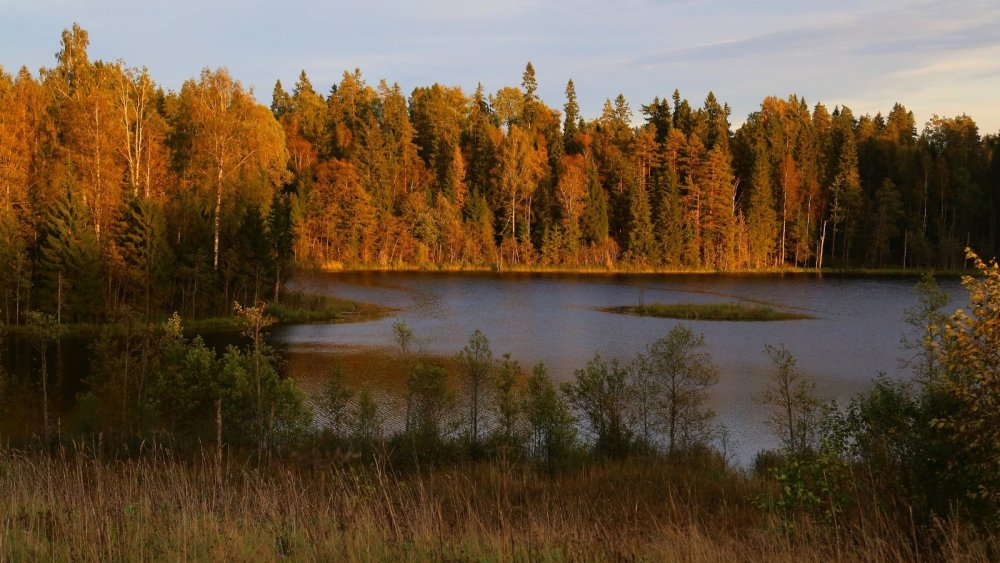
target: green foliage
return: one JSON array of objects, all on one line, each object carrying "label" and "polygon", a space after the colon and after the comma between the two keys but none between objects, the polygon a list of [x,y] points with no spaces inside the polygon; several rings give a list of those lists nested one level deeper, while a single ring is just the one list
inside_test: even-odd
[{"label": "green foliage", "polygon": [[495,424],[492,436],[492,441],[495,446],[507,450],[519,450],[523,444],[523,433],[521,429],[521,406],[519,402],[518,390],[517,386],[522,377],[521,368],[517,361],[512,359],[510,354],[506,353],[492,380],[492,403],[491,414]]},{"label": "green foliage", "polygon": [[158,289],[164,286],[169,280],[169,275],[173,265],[173,255],[166,239],[166,221],[161,208],[148,199],[135,198],[129,203],[124,217],[119,224],[119,244],[132,303],[142,303],[147,319],[155,311],[160,310],[160,306],[166,296],[159,294]]},{"label": "green foliage", "polygon": [[873,494],[881,510],[901,522],[912,520],[923,526],[931,525],[935,517],[943,518],[951,515],[962,499],[965,480],[961,462],[946,433],[934,426],[933,421],[951,408],[943,398],[926,388],[879,377],[871,390],[854,398],[843,411],[827,413],[824,423],[825,444],[854,466],[853,478]]},{"label": "green foliage", "polygon": [[817,459],[822,471],[803,474],[801,465],[778,467],[785,482],[810,484],[783,489],[788,506],[812,505],[814,511],[838,489],[821,481],[838,473],[827,467],[831,455],[849,466],[852,483],[862,495],[870,496],[880,511],[905,528],[915,525],[928,529],[941,519],[955,517],[987,528],[995,524],[1000,513],[997,476],[1000,472],[998,398],[996,351],[999,347],[1000,276],[995,261],[987,264],[970,252],[969,256],[980,275],[964,279],[972,304],[971,313],[960,310],[947,318],[940,311],[950,300],[929,275],[918,284],[918,304],[906,312],[906,321],[914,327],[917,339],[904,338],[907,348],[917,352],[910,363],[915,376],[912,383],[894,382],[880,377],[871,390],[853,399],[845,409],[823,415],[823,442],[817,451],[806,450],[807,459]]},{"label": "green foliage", "polygon": [[466,346],[456,355],[456,361],[461,367],[461,379],[466,405],[468,410],[467,429],[469,440],[470,452],[475,456],[479,455],[480,441],[480,429],[483,407],[489,398],[489,394],[493,370],[493,355],[487,337],[477,328],[470,336]]},{"label": "green foliage", "polygon": [[401,438],[402,444],[409,447],[413,457],[428,459],[435,457],[434,452],[441,447],[444,437],[449,433],[456,403],[455,395],[448,384],[448,373],[442,368],[435,365],[419,362],[412,367],[407,382],[407,430]]},{"label": "green foliage", "polygon": [[589,166],[588,171],[588,186],[584,212],[581,222],[581,229],[584,240],[592,244],[601,244],[608,236],[609,229],[608,206],[607,195],[600,185],[597,178],[597,172],[594,166]]},{"label": "green foliage", "polygon": [[610,363],[605,361],[597,354],[584,368],[575,372],[575,382],[563,384],[562,391],[570,405],[578,412],[586,422],[593,439],[594,450],[597,455],[618,458],[625,457],[631,450],[633,443],[633,432],[630,408],[634,393],[628,382],[628,369],[620,364],[617,359],[612,359]]},{"label": "green foliage", "polygon": [[551,381],[543,364],[539,363],[532,369],[532,375],[528,378],[522,408],[530,430],[529,455],[550,472],[565,466],[573,453],[576,436],[576,426],[570,408]]},{"label": "green foliage", "polygon": [[941,369],[940,350],[941,332],[948,316],[941,311],[950,301],[950,296],[940,288],[932,274],[928,273],[922,276],[921,280],[915,287],[918,303],[904,312],[904,321],[913,328],[913,335],[903,335],[902,344],[905,349],[913,351],[913,357],[906,361],[919,379],[926,382],[938,379]]},{"label": "green foliage", "polygon": [[234,347],[228,347],[222,357],[215,361],[218,366],[215,398],[222,399],[223,439],[228,444],[260,447],[265,449],[295,443],[304,436],[312,421],[312,415],[306,405],[302,393],[293,381],[280,377],[269,360],[258,365],[252,351],[242,351]]},{"label": "green foliage", "polygon": [[958,309],[941,329],[940,343],[942,375],[928,383],[929,389],[951,407],[948,412],[933,421],[933,426],[944,431],[951,443],[958,461],[951,464],[966,474],[959,481],[964,487],[968,509],[974,514],[995,522],[1000,521],[1000,354],[1000,267],[994,258],[988,264],[968,249],[967,256],[979,274],[963,278],[971,306],[968,312]]},{"label": "green foliage", "polygon": [[642,263],[651,259],[656,255],[655,249],[656,243],[654,236],[649,199],[646,191],[640,184],[634,183],[630,193],[630,223],[627,256],[634,262]]},{"label": "green foliage", "polygon": [[357,393],[357,397],[352,414],[350,418],[352,422],[351,437],[354,444],[364,453],[369,455],[374,452],[376,446],[383,437],[384,426],[378,403],[370,387],[366,386]]},{"label": "green foliage", "polygon": [[46,310],[55,314],[58,320],[62,320],[64,314],[66,320],[91,320],[102,315],[102,279],[100,251],[93,227],[87,210],[74,190],[68,188],[66,193],[56,201],[48,212],[45,233],[39,245],[39,262],[37,267],[38,289],[45,298]]},{"label": "green foliage", "polygon": [[296,237],[294,220],[292,214],[292,206],[290,194],[275,193],[268,216],[268,226],[267,233],[274,266],[274,291],[273,300],[277,304],[281,291],[281,285],[284,277],[288,276],[294,259],[294,248]]},{"label": "green foliage", "polygon": [[796,359],[783,345],[775,347],[769,344],[764,347],[775,369],[766,389],[757,400],[770,411],[768,421],[769,425],[782,442],[783,448],[789,452],[803,452],[815,448],[817,437],[816,430],[820,402],[815,396],[815,383],[796,369]]},{"label": "green foliage", "polygon": [[[323,390],[318,399],[318,412],[323,418],[324,425],[331,430],[335,436],[343,436],[347,429],[353,425],[351,407],[355,397],[355,391],[347,384],[345,371],[343,365],[335,361]],[[368,401],[372,400],[369,393]],[[367,421],[366,426],[371,425]],[[365,414],[370,416],[370,412]]]},{"label": "green foliage", "polygon": [[835,523],[847,506],[850,480],[850,475],[847,464],[834,451],[820,450],[821,451],[789,454],[773,472],[779,488],[775,507],[787,518],[786,523],[791,523],[791,516],[804,513],[825,523]]},{"label": "green foliage", "polygon": [[715,413],[705,406],[708,389],[718,382],[719,375],[708,354],[699,351],[704,345],[704,335],[696,334],[687,326],[677,325],[664,336],[649,345],[645,354],[639,354],[634,362],[640,384],[639,391],[646,394],[643,400],[647,406],[644,410],[648,428],[660,430],[665,433],[667,452],[672,455],[682,450],[707,443],[713,431],[712,423]]},{"label": "green foliage", "polygon": [[294,443],[302,437],[311,424],[312,416],[300,391],[293,381],[281,377],[274,367],[274,358],[262,347],[251,346],[244,351],[230,345],[220,357],[197,336],[189,342],[182,336],[179,317],[175,316],[163,326],[159,335],[159,364],[151,373],[149,384],[149,400],[155,410],[154,431],[165,431],[184,447],[214,441],[216,401],[221,399],[223,438],[227,444],[254,449],[268,449]]}]

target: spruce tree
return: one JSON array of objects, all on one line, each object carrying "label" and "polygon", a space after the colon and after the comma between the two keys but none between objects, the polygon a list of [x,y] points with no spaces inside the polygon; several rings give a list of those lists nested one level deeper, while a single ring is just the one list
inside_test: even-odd
[{"label": "spruce tree", "polygon": [[91,319],[102,311],[101,253],[85,206],[72,188],[68,188],[63,196],[54,202],[47,215],[45,230],[39,246],[38,285],[42,299],[38,301],[46,310],[54,313],[57,321]]},{"label": "spruce tree", "polygon": [[565,115],[563,131],[564,131],[564,143],[567,154],[577,154],[580,149],[576,138],[579,131],[580,109],[578,104],[576,90],[571,78],[567,83],[565,92],[566,96],[566,102],[564,105],[564,111]]},{"label": "spruce tree", "polygon": [[639,182],[633,182],[630,191],[630,225],[628,239],[628,259],[635,263],[643,264],[656,260],[655,246],[656,247],[648,195]]},{"label": "spruce tree", "polygon": [[524,70],[522,78],[522,87],[524,91],[525,100],[537,100],[537,83],[533,64],[529,60]]},{"label": "spruce tree", "polygon": [[161,301],[173,262],[172,252],[166,240],[166,220],[162,211],[158,205],[149,199],[135,198],[127,205],[123,219],[119,223],[120,233],[118,243],[137,304],[142,306],[148,320],[158,302],[154,302],[153,294],[157,294],[157,301]]},{"label": "spruce tree", "polygon": [[607,195],[598,180],[596,168],[591,164],[588,170],[588,187],[581,227],[584,240],[591,244],[601,244],[607,239],[609,232],[608,207]]}]

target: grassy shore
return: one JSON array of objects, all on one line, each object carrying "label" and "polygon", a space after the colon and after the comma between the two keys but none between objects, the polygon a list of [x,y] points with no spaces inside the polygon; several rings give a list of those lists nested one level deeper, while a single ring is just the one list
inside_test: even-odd
[{"label": "grassy shore", "polygon": [[749,305],[738,303],[682,303],[674,304],[652,303],[654,304],[599,308],[603,312],[672,319],[712,321],[775,321],[811,319],[816,318],[809,315],[778,310],[764,305]]},{"label": "grassy shore", "polygon": [[[379,318],[393,310],[386,307],[323,295],[314,295],[297,292],[284,293],[279,303],[268,303],[264,312],[276,319],[277,324],[337,323],[366,321]],[[234,316],[190,319],[184,317],[183,326],[185,331],[192,334],[202,334],[216,332],[233,332],[239,330],[238,319]],[[124,330],[123,321],[111,321],[103,323],[64,323],[64,327],[66,336],[85,337],[95,337],[107,330]],[[29,334],[31,327],[24,325],[6,325],[1,328],[8,334],[14,336]],[[167,318],[155,319],[152,324],[163,323]]]},{"label": "grassy shore", "polygon": [[[928,556],[914,538],[877,518],[848,520],[831,526],[804,519],[788,520],[762,507],[760,500],[769,493],[766,482],[731,471],[720,464],[635,460],[595,465],[551,476],[528,467],[497,462],[456,466],[425,472],[396,473],[380,465],[355,467],[336,460],[310,465],[279,463],[260,468],[226,464],[219,475],[207,454],[204,461],[182,462],[160,454],[145,454],[143,458],[108,461],[84,455],[0,452],[0,523],[0,560],[94,561],[166,559],[170,560],[309,561],[568,561],[615,560],[696,561],[914,561]],[[937,532],[942,560],[986,561],[997,541],[943,523]]]}]

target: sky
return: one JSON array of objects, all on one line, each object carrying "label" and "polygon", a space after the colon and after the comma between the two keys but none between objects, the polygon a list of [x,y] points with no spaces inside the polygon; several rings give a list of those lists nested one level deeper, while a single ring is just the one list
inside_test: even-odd
[{"label": "sky", "polygon": [[147,67],[155,81],[173,91],[206,67],[226,67],[268,105],[276,78],[289,90],[303,68],[316,89],[324,93],[347,71],[359,67],[368,83],[398,82],[405,91],[436,82],[460,86],[470,94],[480,81],[489,93],[520,82],[525,63],[534,63],[541,99],[553,107],[562,108],[566,80],[573,78],[584,117],[598,117],[604,100],[624,93],[639,121],[639,108],[657,96],[668,98],[675,89],[698,106],[710,90],[733,108],[732,121],[737,126],[768,96],[800,95],[810,104],[848,105],[856,115],[887,113],[897,101],[915,113],[919,129],[934,114],[945,116],[968,114],[976,120],[982,134],[1000,132],[1000,3],[996,0],[913,1],[905,0],[780,0],[776,1],[668,0],[591,1],[459,0],[345,2],[326,0],[172,0],[0,0],[0,63],[8,73],[24,65],[34,71],[54,64],[62,30],[77,22],[90,33],[90,58],[125,61],[128,66]]}]

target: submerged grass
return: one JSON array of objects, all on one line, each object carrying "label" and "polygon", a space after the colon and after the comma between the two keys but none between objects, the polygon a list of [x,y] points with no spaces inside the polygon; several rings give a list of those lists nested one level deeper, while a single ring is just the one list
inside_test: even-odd
[{"label": "submerged grass", "polygon": [[783,311],[764,305],[748,305],[740,303],[680,303],[674,304],[655,303],[651,304],[600,308],[601,311],[621,314],[686,320],[723,321],[775,321],[812,319],[816,317],[805,314]]},{"label": "submerged grass", "polygon": [[[674,561],[910,561],[925,556],[909,537],[878,519],[841,524],[834,530],[804,519],[789,528],[755,501],[767,492],[767,483],[707,461],[678,463],[656,458],[600,463],[552,476],[526,466],[495,461],[400,474],[380,464],[353,466],[335,460],[311,464],[276,463],[261,467],[226,463],[218,473],[209,453],[201,460],[182,462],[163,452],[146,453],[139,459],[103,460],[86,454],[0,452],[0,560],[296,560],[490,561],[639,560]],[[985,560],[996,542],[984,543],[961,528],[943,529],[943,559]]]}]

